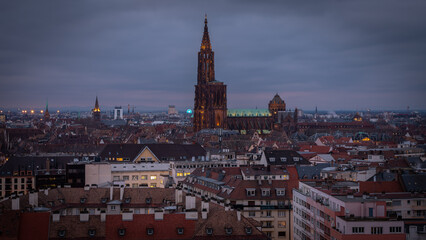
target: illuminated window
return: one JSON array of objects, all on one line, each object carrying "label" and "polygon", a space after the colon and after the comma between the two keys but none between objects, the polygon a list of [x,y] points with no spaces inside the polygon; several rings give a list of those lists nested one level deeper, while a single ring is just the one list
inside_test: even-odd
[{"label": "illuminated window", "polygon": [[183,173],[177,173],[176,176],[178,177],[182,177],[183,175]]},{"label": "illuminated window", "polygon": [[183,174],[185,175],[183,176],[186,176],[191,175],[189,174],[191,173],[187,172]]},{"label": "illuminated window", "polygon": [[150,177],[151,180],[156,180],[157,178],[157,176],[155,175],[151,176]]},{"label": "illuminated window", "polygon": [[157,187],[156,183],[152,183],[151,182],[150,187],[154,188]]},{"label": "illuminated window", "polygon": [[286,226],[286,221],[278,221],[278,227],[281,228],[285,228]]},{"label": "illuminated window", "polygon": [[141,178],[141,180],[147,180],[147,175],[142,175]]}]

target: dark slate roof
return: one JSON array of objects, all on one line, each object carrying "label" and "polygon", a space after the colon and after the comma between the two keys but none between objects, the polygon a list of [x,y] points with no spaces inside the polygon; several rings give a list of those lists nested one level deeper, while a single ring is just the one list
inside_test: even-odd
[{"label": "dark slate roof", "polygon": [[411,192],[411,191],[418,192],[425,192],[426,190],[426,173],[421,173],[423,174],[402,174],[401,178],[402,180],[402,182],[406,191]]},{"label": "dark slate roof", "polygon": [[205,149],[198,144],[163,144],[158,143],[158,144],[107,144],[100,154],[101,160],[112,158],[128,158],[131,162],[138,156],[145,147],[148,147],[160,161],[168,160],[174,159],[175,161],[182,160],[191,160],[192,156],[198,159],[206,155]]},{"label": "dark slate roof", "polygon": [[397,174],[396,173],[380,172],[378,173],[367,180],[368,181],[380,182],[385,181],[395,181],[397,176]]},{"label": "dark slate roof", "polygon": [[309,179],[320,178],[320,174],[322,170],[323,169],[327,167],[331,167],[331,164],[329,163],[323,163],[319,164],[311,166],[304,166],[296,165],[296,168],[300,179]]},{"label": "dark slate roof", "polygon": [[[48,159],[51,170],[56,169],[62,169],[60,170],[66,169],[66,164],[72,162],[75,157],[73,156],[34,156],[18,157],[14,156],[9,159],[0,169],[0,176],[12,176],[14,171],[33,171],[33,175],[39,174],[37,170],[46,169],[46,162]],[[65,172],[62,173],[65,174]]]},{"label": "dark slate roof", "polygon": [[[310,165],[311,163],[300,155],[298,152],[291,150],[268,150],[266,151],[265,152],[265,156],[268,164],[273,165],[296,165],[294,164],[301,165]],[[282,157],[286,157],[286,161],[284,162],[280,161]],[[294,162],[294,157],[298,157],[299,161]],[[275,161],[273,162],[270,161],[270,157],[275,158]]]}]

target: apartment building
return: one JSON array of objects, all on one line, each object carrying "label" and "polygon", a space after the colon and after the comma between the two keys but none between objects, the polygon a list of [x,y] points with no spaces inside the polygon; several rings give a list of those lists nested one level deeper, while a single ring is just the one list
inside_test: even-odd
[{"label": "apartment building", "polygon": [[359,187],[356,182],[336,181],[308,181],[304,182],[299,182],[299,188],[293,188],[294,239],[299,240],[308,240],[325,239],[329,240],[360,239],[406,239],[404,231],[404,222],[396,218],[391,218],[387,216],[387,206],[386,201],[358,193]]}]

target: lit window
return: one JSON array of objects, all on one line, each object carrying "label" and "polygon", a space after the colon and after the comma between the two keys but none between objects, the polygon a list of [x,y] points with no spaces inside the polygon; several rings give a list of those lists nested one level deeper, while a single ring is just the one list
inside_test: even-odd
[{"label": "lit window", "polygon": [[286,221],[278,221],[278,227],[281,228],[285,228],[286,226]]},{"label": "lit window", "polygon": [[187,176],[191,174],[189,172],[185,172],[184,175],[185,176]]},{"label": "lit window", "polygon": [[147,180],[147,175],[142,175],[141,178],[141,180]]},{"label": "lit window", "polygon": [[177,173],[176,176],[178,177],[182,177],[183,175],[183,173]]},{"label": "lit window", "polygon": [[151,180],[156,180],[157,178],[157,176],[155,175],[151,176],[150,177]]}]

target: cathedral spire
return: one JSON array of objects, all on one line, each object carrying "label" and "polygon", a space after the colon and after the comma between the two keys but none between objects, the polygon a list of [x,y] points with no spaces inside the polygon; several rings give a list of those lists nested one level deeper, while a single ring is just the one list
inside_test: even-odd
[{"label": "cathedral spire", "polygon": [[210,49],[211,49],[211,45],[209,36],[208,27],[207,22],[208,24],[207,18],[207,14],[205,15],[205,19],[204,24],[205,22],[203,37],[201,46],[201,50]]},{"label": "cathedral spire", "polygon": [[92,109],[93,118],[97,121],[100,121],[101,116],[100,115],[100,108],[98,102],[98,97],[96,96],[95,106],[94,109]]},{"label": "cathedral spire", "polygon": [[96,95],[95,108],[95,109],[99,109],[98,98]]},{"label": "cathedral spire", "polygon": [[46,108],[44,114],[44,118],[46,121],[50,119],[50,115],[48,111],[48,99],[46,99]]}]

